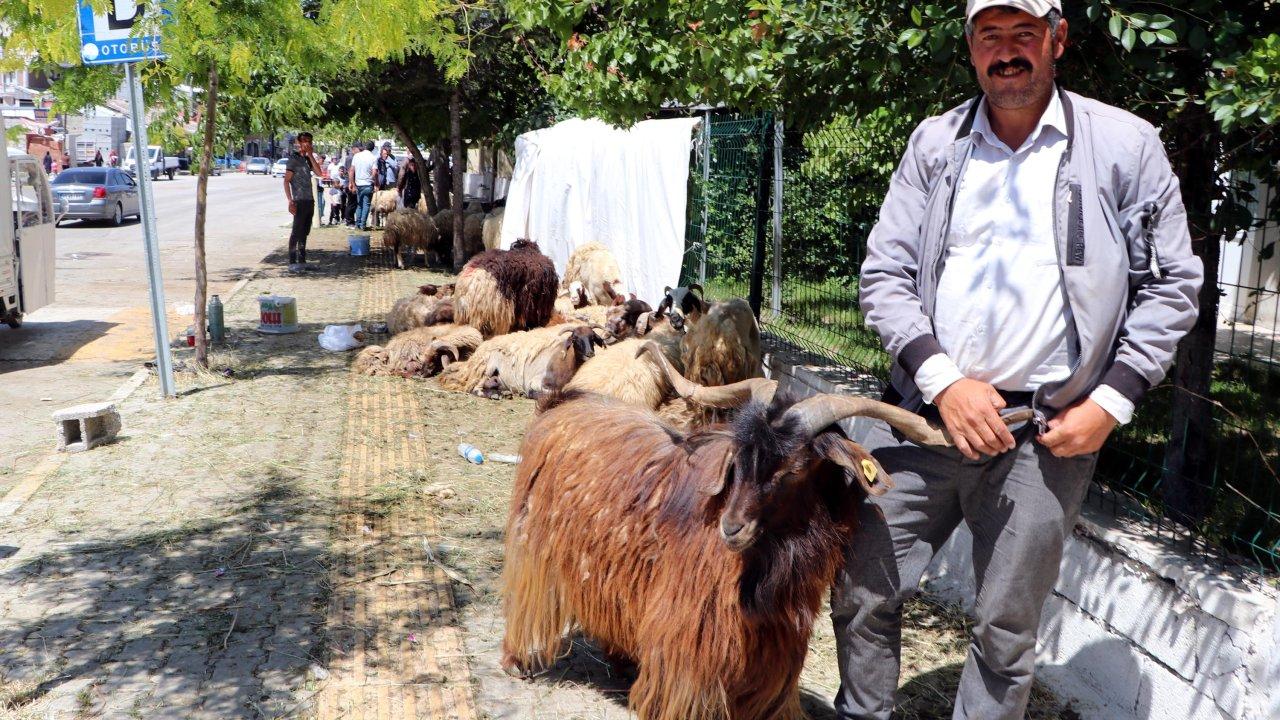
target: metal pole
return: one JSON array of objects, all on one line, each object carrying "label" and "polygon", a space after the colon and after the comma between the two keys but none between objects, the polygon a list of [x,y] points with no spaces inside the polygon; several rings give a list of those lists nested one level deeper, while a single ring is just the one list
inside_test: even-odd
[{"label": "metal pole", "polygon": [[754,315],[760,319],[763,300],[763,286],[766,234],[769,221],[769,197],[771,189],[771,174],[773,165],[770,161],[770,149],[772,142],[773,120],[770,113],[765,113],[761,120],[759,128],[759,145],[755,147],[758,154],[758,162],[756,182],[754,237],[752,259],[750,268],[748,301]]},{"label": "metal pole", "polygon": [[151,166],[146,133],[146,120],[140,81],[135,72],[133,63],[126,63],[125,68],[133,127],[137,179],[139,187],[150,292],[150,299],[157,358],[157,365],[163,397],[171,397],[176,394],[173,373],[173,364],[168,339],[167,320],[151,184]]},{"label": "metal pole", "polygon": [[781,117],[775,120],[773,150],[773,242],[771,311],[775,317],[780,315],[782,310],[782,231],[783,193],[784,183],[783,172],[784,122]]},{"label": "metal pole", "polygon": [[703,122],[702,185],[702,198],[703,202],[699,264],[699,284],[706,285],[707,238],[711,187],[709,182],[711,159],[711,111],[706,109]]}]

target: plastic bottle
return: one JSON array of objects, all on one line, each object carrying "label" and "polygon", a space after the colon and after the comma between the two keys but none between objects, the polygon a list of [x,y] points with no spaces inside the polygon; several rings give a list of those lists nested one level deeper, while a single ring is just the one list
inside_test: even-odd
[{"label": "plastic bottle", "polygon": [[461,443],[458,447],[459,454],[468,461],[474,464],[483,464],[485,459],[483,453],[476,447],[468,443]]},{"label": "plastic bottle", "polygon": [[223,306],[218,295],[214,294],[209,301],[207,315],[209,332],[211,342],[220,344],[224,342],[225,338],[225,330]]}]

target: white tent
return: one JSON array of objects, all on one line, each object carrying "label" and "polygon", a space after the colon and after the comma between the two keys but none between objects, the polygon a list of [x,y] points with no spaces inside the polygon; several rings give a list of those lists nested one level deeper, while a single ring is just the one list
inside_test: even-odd
[{"label": "white tent", "polygon": [[628,290],[654,306],[662,299],[664,286],[677,285],[684,251],[689,163],[694,134],[700,122],[699,118],[642,121],[626,131],[595,120],[574,119],[522,135],[515,141],[516,162],[508,192],[500,247],[507,248],[518,238],[533,239],[553,261],[562,276],[569,256],[578,246],[594,240],[610,248],[617,258]]}]

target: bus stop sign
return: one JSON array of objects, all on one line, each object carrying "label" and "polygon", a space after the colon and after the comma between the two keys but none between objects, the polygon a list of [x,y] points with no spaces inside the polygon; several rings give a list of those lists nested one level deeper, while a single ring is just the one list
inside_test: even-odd
[{"label": "bus stop sign", "polygon": [[[106,12],[97,13],[87,0],[77,0],[77,14],[81,36],[81,57],[86,65],[115,64],[166,58],[161,49],[161,39],[158,33],[159,24],[169,12],[158,3],[146,0],[110,0]],[[135,34],[135,26],[150,29],[152,33]]]}]

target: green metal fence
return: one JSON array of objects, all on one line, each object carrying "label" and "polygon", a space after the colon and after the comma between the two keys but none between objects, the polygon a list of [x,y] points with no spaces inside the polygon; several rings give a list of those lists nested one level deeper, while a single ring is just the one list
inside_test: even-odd
[{"label": "green metal fence", "polygon": [[[857,284],[867,236],[875,221],[885,189],[884,174],[860,170],[855,158],[874,149],[855,146],[838,127],[802,134],[786,132],[771,117],[708,114],[690,173],[689,218],[682,283],[701,282],[709,298],[748,297],[758,310],[767,340],[855,376],[887,378],[890,363],[875,335],[864,326],[858,306]],[[1280,429],[1280,323],[1280,260],[1267,249],[1279,239],[1274,226],[1253,231],[1225,246],[1219,277],[1224,293],[1212,395],[1215,432],[1208,444],[1213,471],[1206,477],[1181,479],[1203,500],[1198,516],[1181,524],[1168,521],[1164,496],[1170,482],[1165,469],[1172,388],[1168,383],[1153,389],[1132,423],[1116,434],[1101,455],[1089,503],[1140,524],[1151,535],[1192,550],[1226,557],[1268,573],[1280,571]],[[1276,193],[1263,189],[1258,196],[1259,216]]]}]

